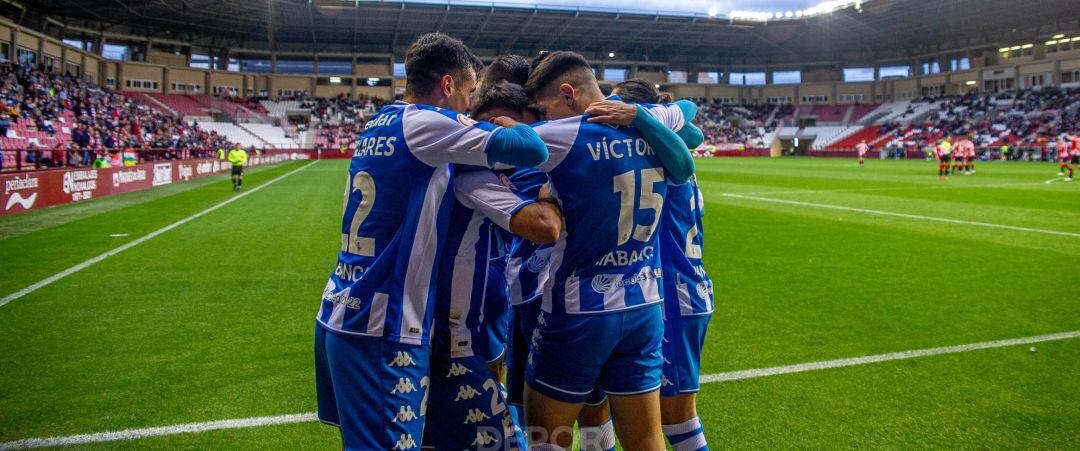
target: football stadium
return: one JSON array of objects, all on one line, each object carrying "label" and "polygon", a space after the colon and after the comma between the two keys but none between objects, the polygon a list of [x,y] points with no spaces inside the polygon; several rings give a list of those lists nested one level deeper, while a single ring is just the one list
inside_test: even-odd
[{"label": "football stadium", "polygon": [[1080,59],[1080,2],[1073,0],[582,0],[383,0],[0,0],[0,450],[59,447],[90,449],[608,450],[807,449],[1080,449],[1080,207]]}]

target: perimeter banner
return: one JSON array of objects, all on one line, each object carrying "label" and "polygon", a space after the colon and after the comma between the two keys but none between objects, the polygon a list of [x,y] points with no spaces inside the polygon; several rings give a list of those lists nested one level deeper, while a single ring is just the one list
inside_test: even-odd
[{"label": "perimeter banner", "polygon": [[[0,175],[0,215],[15,214],[29,210],[81,201],[176,183],[229,172],[231,167],[227,161],[214,159],[198,159],[143,163],[129,167],[56,169]],[[294,160],[306,160],[312,156],[307,151],[267,151],[259,155],[251,155],[247,167],[260,166]]]}]

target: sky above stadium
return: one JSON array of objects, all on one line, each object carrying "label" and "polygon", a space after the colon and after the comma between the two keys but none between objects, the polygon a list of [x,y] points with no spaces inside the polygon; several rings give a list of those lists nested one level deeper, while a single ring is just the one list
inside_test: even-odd
[{"label": "sky above stadium", "polygon": [[692,14],[715,14],[726,15],[735,10],[770,11],[775,12],[796,11],[806,9],[822,3],[824,0],[669,0],[661,1],[639,0],[497,0],[490,1],[454,0],[418,0],[417,3],[424,3],[478,5],[490,4],[528,7],[536,5],[543,7],[566,8],[578,8],[600,10],[654,11]]}]

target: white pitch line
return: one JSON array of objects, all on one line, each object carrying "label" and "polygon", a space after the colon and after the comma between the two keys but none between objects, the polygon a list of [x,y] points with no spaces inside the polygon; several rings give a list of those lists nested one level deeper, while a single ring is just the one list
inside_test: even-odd
[{"label": "white pitch line", "polygon": [[316,413],[310,413],[237,419],[195,423],[187,423],[168,426],[137,429],[130,429],[118,431],[47,438],[18,440],[4,443],[0,443],[0,450],[34,448],[54,446],[67,446],[96,443],[133,440],[150,437],[190,433],[197,433],[214,430],[231,429],[287,424],[317,421]]},{"label": "white pitch line", "polygon": [[[917,350],[783,366],[702,375],[699,381],[703,384],[740,380],[827,369],[938,355],[1070,339],[1080,337],[1080,330],[1060,333]],[[307,413],[179,424],[167,426],[46,438],[32,438],[0,443],[0,450],[32,448],[51,446],[64,446],[139,439],[149,437],[221,430],[319,421],[315,412]]]},{"label": "white pitch line", "polygon": [[1074,237],[1080,238],[1080,233],[1067,232],[1007,225],[927,216],[892,212],[826,204],[761,197],[730,193],[725,193],[721,195],[727,197],[759,201],[837,210],[896,217],[911,219],[969,225],[983,227],[1052,235]]},{"label": "white pitch line", "polygon": [[1014,187],[1019,186],[1042,185],[1046,183],[1040,182],[1013,182],[1011,183],[988,184],[974,185],[930,185],[916,186],[882,187],[858,188],[839,189],[803,190],[798,189],[794,190],[759,191],[751,192],[738,192],[730,194],[749,195],[779,194],[783,195],[794,194],[860,192],[879,191],[933,190],[938,189],[984,188]]},{"label": "white pitch line", "polygon": [[802,372],[867,364],[929,356],[966,352],[972,351],[1069,339],[1080,337],[1080,331],[1073,331],[1044,335],[1000,340],[952,346],[916,350],[824,361],[767,368],[737,371],[704,375],[700,377],[700,383],[709,383],[739,380]]},{"label": "white pitch line", "polygon": [[110,257],[140,244],[191,221],[225,206],[276,182],[305,169],[316,163],[317,160],[284,174],[222,202],[171,224],[104,253],[75,265],[69,268],[0,299],[0,308],[10,302],[20,298]]}]

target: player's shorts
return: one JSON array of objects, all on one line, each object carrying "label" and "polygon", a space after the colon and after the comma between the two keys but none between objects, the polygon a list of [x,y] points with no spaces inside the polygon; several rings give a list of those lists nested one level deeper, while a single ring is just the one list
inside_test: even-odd
[{"label": "player's shorts", "polygon": [[938,158],[939,162],[943,163],[947,163],[951,162],[951,156],[949,155],[940,155]]},{"label": "player's shorts", "polygon": [[1070,160],[1071,164],[1080,164],[1080,155],[1073,155]]},{"label": "player's shorts", "polygon": [[512,449],[524,442],[523,434],[514,422],[507,406],[505,389],[489,372],[486,362],[478,356],[453,359],[439,356],[432,359],[431,382],[428,405],[434,414],[427,419],[423,446],[439,450],[448,449]]},{"label": "player's shorts", "polygon": [[684,394],[699,392],[699,381],[701,354],[708,325],[711,315],[706,314],[694,316],[676,316],[665,318],[664,323],[664,341],[662,347],[664,360],[663,369],[663,378],[660,394],[665,397],[672,397]]},{"label": "player's shorts", "polygon": [[637,395],[659,390],[661,383],[662,363],[661,344],[663,329],[661,302],[650,306],[625,311],[587,315],[554,314],[542,312],[538,320],[536,330],[526,368],[526,381],[530,388],[559,401],[570,403],[584,403],[597,386],[613,396]]},{"label": "player's shorts", "polygon": [[541,303],[538,299],[521,305],[512,306],[512,321],[506,362],[507,366],[507,378],[508,400],[511,405],[524,406],[525,368],[537,318],[541,311]]},{"label": "player's shorts", "polygon": [[233,165],[231,168],[231,175],[242,175],[243,173],[243,166]]},{"label": "player's shorts", "polygon": [[427,346],[407,345],[375,337],[356,336],[329,332],[316,323],[315,338],[315,361],[318,416],[322,422],[340,427],[344,449],[406,449],[419,448],[424,428],[425,410],[423,400],[428,390],[429,350]]},{"label": "player's shorts", "polygon": [[[488,363],[495,361],[504,356],[507,346],[510,327],[511,315],[507,291],[503,290],[490,290],[486,293],[483,308],[483,320],[479,328],[481,337],[477,341],[476,352]],[[496,279],[490,282],[488,286],[505,286],[505,273],[504,269],[489,271],[489,279]]]}]

